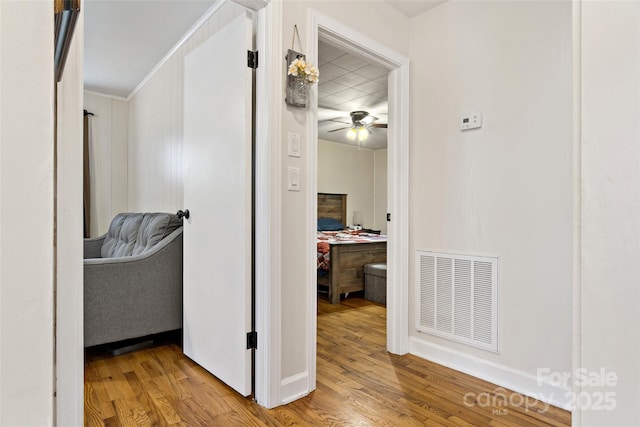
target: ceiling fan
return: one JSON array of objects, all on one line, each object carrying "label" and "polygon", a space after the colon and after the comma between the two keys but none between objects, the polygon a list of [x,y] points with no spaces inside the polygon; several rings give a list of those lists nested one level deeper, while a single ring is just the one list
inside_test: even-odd
[{"label": "ceiling fan", "polygon": [[[351,125],[328,131],[329,132],[335,132],[348,129],[346,136],[353,141],[357,137],[359,142],[367,139],[368,135],[372,133],[371,128],[387,128],[388,124],[374,123],[379,119],[376,117],[371,115],[366,111],[359,110],[350,112]],[[349,124],[349,123],[333,119],[330,121],[335,121],[340,123]]]},{"label": "ceiling fan", "polygon": [[[350,131],[354,131],[353,137],[349,139],[355,139],[356,132],[359,137],[359,132],[365,130],[367,135],[371,133],[371,128],[380,128],[387,129],[387,123],[374,123],[379,119],[365,111],[353,111],[349,114],[351,117],[351,125],[328,131],[330,132],[337,132],[346,129],[350,129],[346,136],[349,136]],[[348,124],[348,123],[340,121],[334,119],[336,122]]]}]

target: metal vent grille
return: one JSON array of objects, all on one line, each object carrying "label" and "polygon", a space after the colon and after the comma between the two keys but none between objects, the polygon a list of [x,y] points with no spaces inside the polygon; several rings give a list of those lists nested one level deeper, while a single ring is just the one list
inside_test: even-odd
[{"label": "metal vent grille", "polygon": [[459,255],[417,251],[416,257],[418,293],[416,312],[416,327],[418,331],[429,333],[470,345],[497,352],[498,348],[497,330],[498,318],[498,303],[497,258]]}]

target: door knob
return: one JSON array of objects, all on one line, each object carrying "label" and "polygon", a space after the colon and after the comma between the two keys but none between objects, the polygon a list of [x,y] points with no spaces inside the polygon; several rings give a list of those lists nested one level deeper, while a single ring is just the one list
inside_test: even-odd
[{"label": "door knob", "polygon": [[177,214],[178,218],[183,219],[181,218],[189,219],[190,215],[190,213],[188,209],[184,210],[178,210]]}]

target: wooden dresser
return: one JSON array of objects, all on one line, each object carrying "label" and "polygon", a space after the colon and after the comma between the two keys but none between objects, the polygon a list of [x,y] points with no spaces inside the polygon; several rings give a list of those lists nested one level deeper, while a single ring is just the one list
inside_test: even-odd
[{"label": "wooden dresser", "polygon": [[364,290],[364,264],[386,262],[386,252],[387,246],[386,242],[371,242],[369,243],[339,243],[330,245],[330,259],[331,261],[329,274],[318,279],[319,284],[327,286],[329,290],[328,298],[331,304],[339,303],[341,294],[348,292],[352,292]]}]

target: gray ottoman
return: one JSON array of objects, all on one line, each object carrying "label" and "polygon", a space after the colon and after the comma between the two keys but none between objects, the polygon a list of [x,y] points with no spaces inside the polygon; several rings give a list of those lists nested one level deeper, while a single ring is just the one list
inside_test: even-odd
[{"label": "gray ottoman", "polygon": [[386,304],[386,274],[387,268],[386,263],[373,263],[364,265],[365,289],[364,296],[365,294],[365,299],[382,304]]}]

